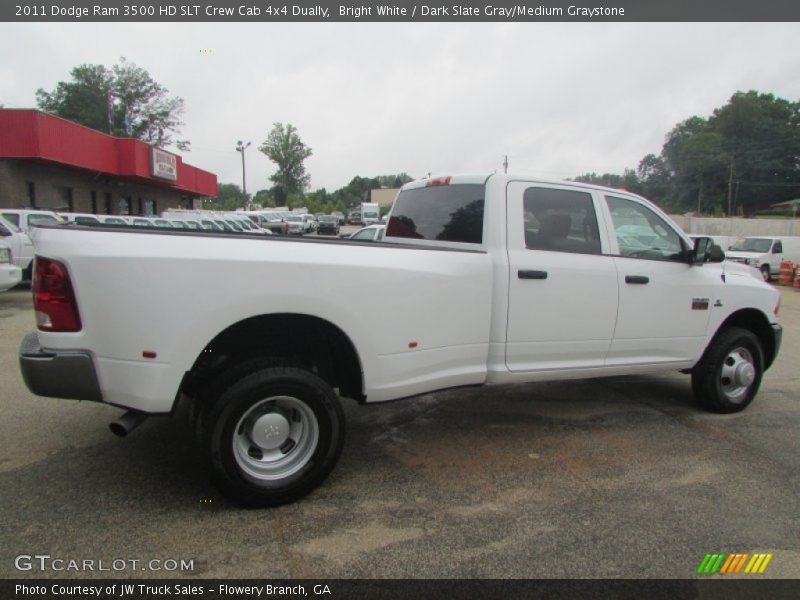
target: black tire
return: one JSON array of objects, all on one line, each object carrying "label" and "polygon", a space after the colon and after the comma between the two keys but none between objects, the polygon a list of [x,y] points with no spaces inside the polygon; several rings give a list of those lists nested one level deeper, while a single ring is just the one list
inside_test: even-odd
[{"label": "black tire", "polygon": [[752,332],[741,328],[729,327],[719,332],[709,345],[701,359],[692,371],[692,387],[695,397],[706,410],[717,413],[726,414],[742,411],[752,402],[759,388],[763,374],[764,356],[760,341]]},{"label": "black tire", "polygon": [[770,282],[771,280],[771,273],[769,265],[766,264],[761,266],[760,270],[762,277],[765,282]]},{"label": "black tire", "polygon": [[[202,407],[197,429],[204,463],[215,486],[227,497],[246,506],[255,507],[277,506],[300,499],[316,488],[333,469],[342,451],[345,435],[344,413],[337,395],[325,381],[307,370],[292,366],[266,366],[269,361],[258,359],[234,367],[218,378],[218,383]],[[259,423],[276,415],[281,427],[292,428],[299,427],[301,431],[296,440],[289,435],[280,447],[258,446]],[[290,458],[296,461],[283,468],[279,465]],[[270,453],[278,455],[274,460],[267,457]],[[273,434],[266,432],[266,441]],[[287,431],[281,431],[278,438]]]}]

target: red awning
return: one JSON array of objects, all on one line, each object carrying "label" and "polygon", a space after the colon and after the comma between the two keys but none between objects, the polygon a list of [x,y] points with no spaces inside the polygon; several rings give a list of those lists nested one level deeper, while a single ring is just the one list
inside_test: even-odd
[{"label": "red awning", "polygon": [[184,163],[180,156],[174,155],[177,169],[177,179],[173,181],[153,175],[151,164],[152,146],[137,139],[115,137],[62,118],[33,109],[0,109],[0,158],[30,159],[79,168],[145,183],[169,188],[194,196],[217,196],[217,175]]}]

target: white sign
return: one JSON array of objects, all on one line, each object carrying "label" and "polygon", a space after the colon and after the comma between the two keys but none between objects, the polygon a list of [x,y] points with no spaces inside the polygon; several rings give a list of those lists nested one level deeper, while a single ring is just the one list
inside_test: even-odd
[{"label": "white sign", "polygon": [[161,149],[154,147],[151,150],[151,172],[154,177],[175,181],[177,180],[177,158],[176,156]]}]

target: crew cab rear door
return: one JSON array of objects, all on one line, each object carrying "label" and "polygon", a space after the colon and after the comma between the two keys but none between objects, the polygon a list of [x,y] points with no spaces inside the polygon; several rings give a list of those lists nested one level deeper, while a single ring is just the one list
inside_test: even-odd
[{"label": "crew cab rear door", "polygon": [[605,253],[607,242],[605,228],[598,227],[599,198],[593,190],[578,186],[558,185],[512,180],[507,186],[507,236],[509,267],[509,299],[507,324],[506,365],[510,371],[523,372],[563,369],[602,367],[611,343],[616,320],[618,297],[617,273],[613,257]]}]

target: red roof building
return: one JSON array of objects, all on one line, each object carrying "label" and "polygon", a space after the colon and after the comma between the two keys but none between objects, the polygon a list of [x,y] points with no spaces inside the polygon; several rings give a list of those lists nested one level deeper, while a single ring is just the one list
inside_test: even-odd
[{"label": "red roof building", "polygon": [[168,208],[193,208],[197,198],[217,195],[217,176],[186,163],[180,156],[132,138],[118,138],[38,110],[0,109],[0,207],[9,208],[33,207],[68,212],[81,212],[103,214],[156,214]]}]

